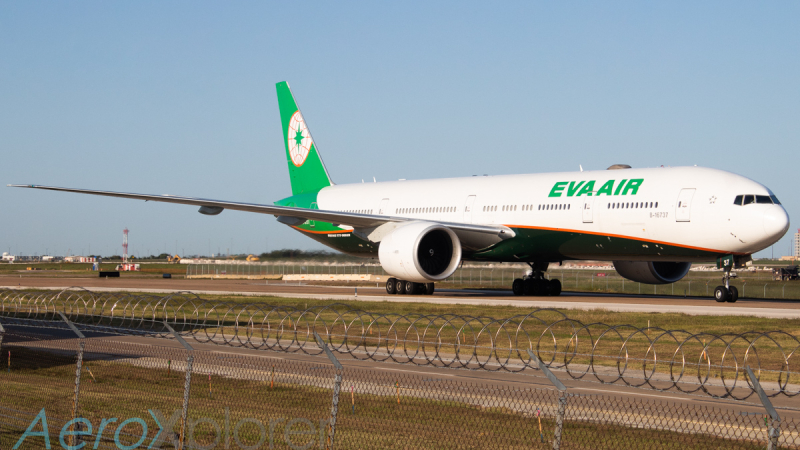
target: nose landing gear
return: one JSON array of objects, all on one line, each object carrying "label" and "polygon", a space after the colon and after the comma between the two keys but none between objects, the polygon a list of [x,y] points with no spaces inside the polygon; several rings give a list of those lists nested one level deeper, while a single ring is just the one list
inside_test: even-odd
[{"label": "nose landing gear", "polygon": [[528,262],[531,268],[531,274],[522,278],[515,279],[512,284],[512,291],[515,295],[519,296],[523,295],[528,296],[559,296],[562,288],[560,280],[556,279],[548,280],[543,276],[546,271],[549,263]]},{"label": "nose landing gear", "polygon": [[717,286],[714,291],[714,297],[716,301],[720,303],[726,302],[735,303],[738,299],[738,289],[734,286],[730,286],[730,282],[732,266],[731,264],[723,268],[723,280],[724,285]]}]

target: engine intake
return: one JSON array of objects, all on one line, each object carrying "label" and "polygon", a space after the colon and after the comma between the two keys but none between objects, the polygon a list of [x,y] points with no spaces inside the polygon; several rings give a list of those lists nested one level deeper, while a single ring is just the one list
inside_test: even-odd
[{"label": "engine intake", "polygon": [[434,223],[419,221],[414,221],[400,226],[393,230],[382,239],[379,246],[379,260],[385,271],[391,275],[404,280],[421,283],[444,280],[455,272],[461,260],[462,251],[460,241],[455,233],[447,227]]},{"label": "engine intake", "polygon": [[687,262],[657,262],[635,261],[614,261],[614,266],[617,272],[622,276],[633,281],[649,284],[667,284],[676,282],[685,277],[691,267],[691,263]]}]

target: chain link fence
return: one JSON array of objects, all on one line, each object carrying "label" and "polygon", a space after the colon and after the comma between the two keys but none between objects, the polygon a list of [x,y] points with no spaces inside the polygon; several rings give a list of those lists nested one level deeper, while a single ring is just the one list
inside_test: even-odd
[{"label": "chain link fence", "polygon": [[68,318],[84,330],[172,338],[171,326],[184,338],[194,343],[308,355],[321,355],[314,333],[320,334],[335,353],[359,360],[488,371],[519,372],[537,368],[526,350],[532,350],[548,367],[576,380],[752,401],[757,394],[744,372],[745,365],[754,368],[770,397],[795,398],[800,394],[800,375],[796,368],[800,339],[795,330],[748,331],[720,334],[626,324],[585,323],[553,309],[538,309],[511,317],[498,318],[452,314],[405,314],[364,311],[339,302],[303,309],[263,302],[222,302],[184,293],[163,296],[121,293],[97,293],[82,289],[58,291],[0,290],[0,315],[9,321],[40,326]]},{"label": "chain link fence", "polygon": [[581,394],[569,391],[555,378],[554,389],[531,388],[531,376],[513,373],[504,378],[474,376],[474,372],[439,368],[419,373],[400,365],[339,361],[320,336],[315,336],[319,356],[292,357],[288,353],[235,349],[212,351],[185,342],[170,330],[160,339],[81,332],[66,319],[45,324],[48,328],[16,324],[1,330],[0,352],[8,358],[6,370],[0,372],[0,449],[62,448],[67,449],[214,449],[409,448],[442,449],[493,448],[612,449],[720,449],[800,448],[800,422],[795,410],[776,412],[766,403],[763,408],[751,404],[727,403],[725,408],[700,406],[691,401]]},{"label": "chain link fence", "polygon": [[[692,271],[680,282],[662,285],[651,285],[630,281],[618,275],[615,271],[602,268],[593,270],[585,269],[578,270],[564,269],[554,266],[547,273],[548,278],[561,280],[563,291],[580,292],[594,292],[645,295],[712,297],[715,287],[722,284],[722,273],[717,271]],[[389,277],[379,264],[304,263],[253,263],[242,262],[235,264],[186,264],[186,277],[191,278],[247,278],[280,280],[285,276],[312,275],[345,276],[372,275],[365,283],[374,283],[381,287]],[[452,276],[436,284],[441,288],[501,289],[510,290],[513,280],[524,276],[530,271],[526,264],[481,264],[471,263],[460,266]],[[738,276],[730,281],[732,285],[738,288],[739,298],[800,299],[800,282],[774,280],[770,271],[745,271],[736,272]],[[336,280],[342,282],[354,282],[345,278]]]}]

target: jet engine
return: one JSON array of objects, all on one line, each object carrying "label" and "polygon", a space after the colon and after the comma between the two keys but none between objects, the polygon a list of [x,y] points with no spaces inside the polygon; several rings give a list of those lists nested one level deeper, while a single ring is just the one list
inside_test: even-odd
[{"label": "jet engine", "polygon": [[630,280],[642,283],[651,284],[667,284],[676,282],[683,278],[688,272],[691,266],[690,262],[657,262],[635,261],[614,261],[614,266],[617,272],[622,276]]},{"label": "jet engine", "polygon": [[415,221],[406,224],[402,224],[390,232],[380,241],[379,252],[379,260],[385,271],[391,275],[403,280],[424,283],[444,280],[455,272],[461,260],[462,250],[460,241],[455,233],[447,227],[439,224],[421,221]]}]

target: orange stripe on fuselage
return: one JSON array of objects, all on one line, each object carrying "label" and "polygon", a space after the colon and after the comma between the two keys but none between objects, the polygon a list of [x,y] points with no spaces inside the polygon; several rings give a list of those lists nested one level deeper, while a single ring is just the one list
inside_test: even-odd
[{"label": "orange stripe on fuselage", "polygon": [[331,234],[350,233],[353,231],[351,230],[346,230],[328,231],[324,231],[308,230],[302,229],[296,226],[291,227],[301,232],[315,234]]},{"label": "orange stripe on fuselage", "polygon": [[554,231],[601,236],[606,237],[611,237],[631,240],[669,246],[703,251],[721,254],[726,254],[745,255],[745,253],[735,252],[731,252],[713,249],[666,242],[622,235],[579,230],[559,228],[543,227],[520,225],[506,225],[505,226],[512,228],[535,229],[535,230]]},{"label": "orange stripe on fuselage", "polygon": [[[746,255],[746,253],[725,251],[713,249],[686,245],[629,236],[615,234],[595,232],[590,231],[560,228],[542,227],[522,225],[517,225],[503,224],[510,228],[530,229],[546,231],[554,231],[607,237],[611,237],[649,243],[663,245],[720,254]],[[354,230],[320,231],[302,229],[296,226],[291,227],[303,233],[318,234],[333,234],[350,233]]]}]

